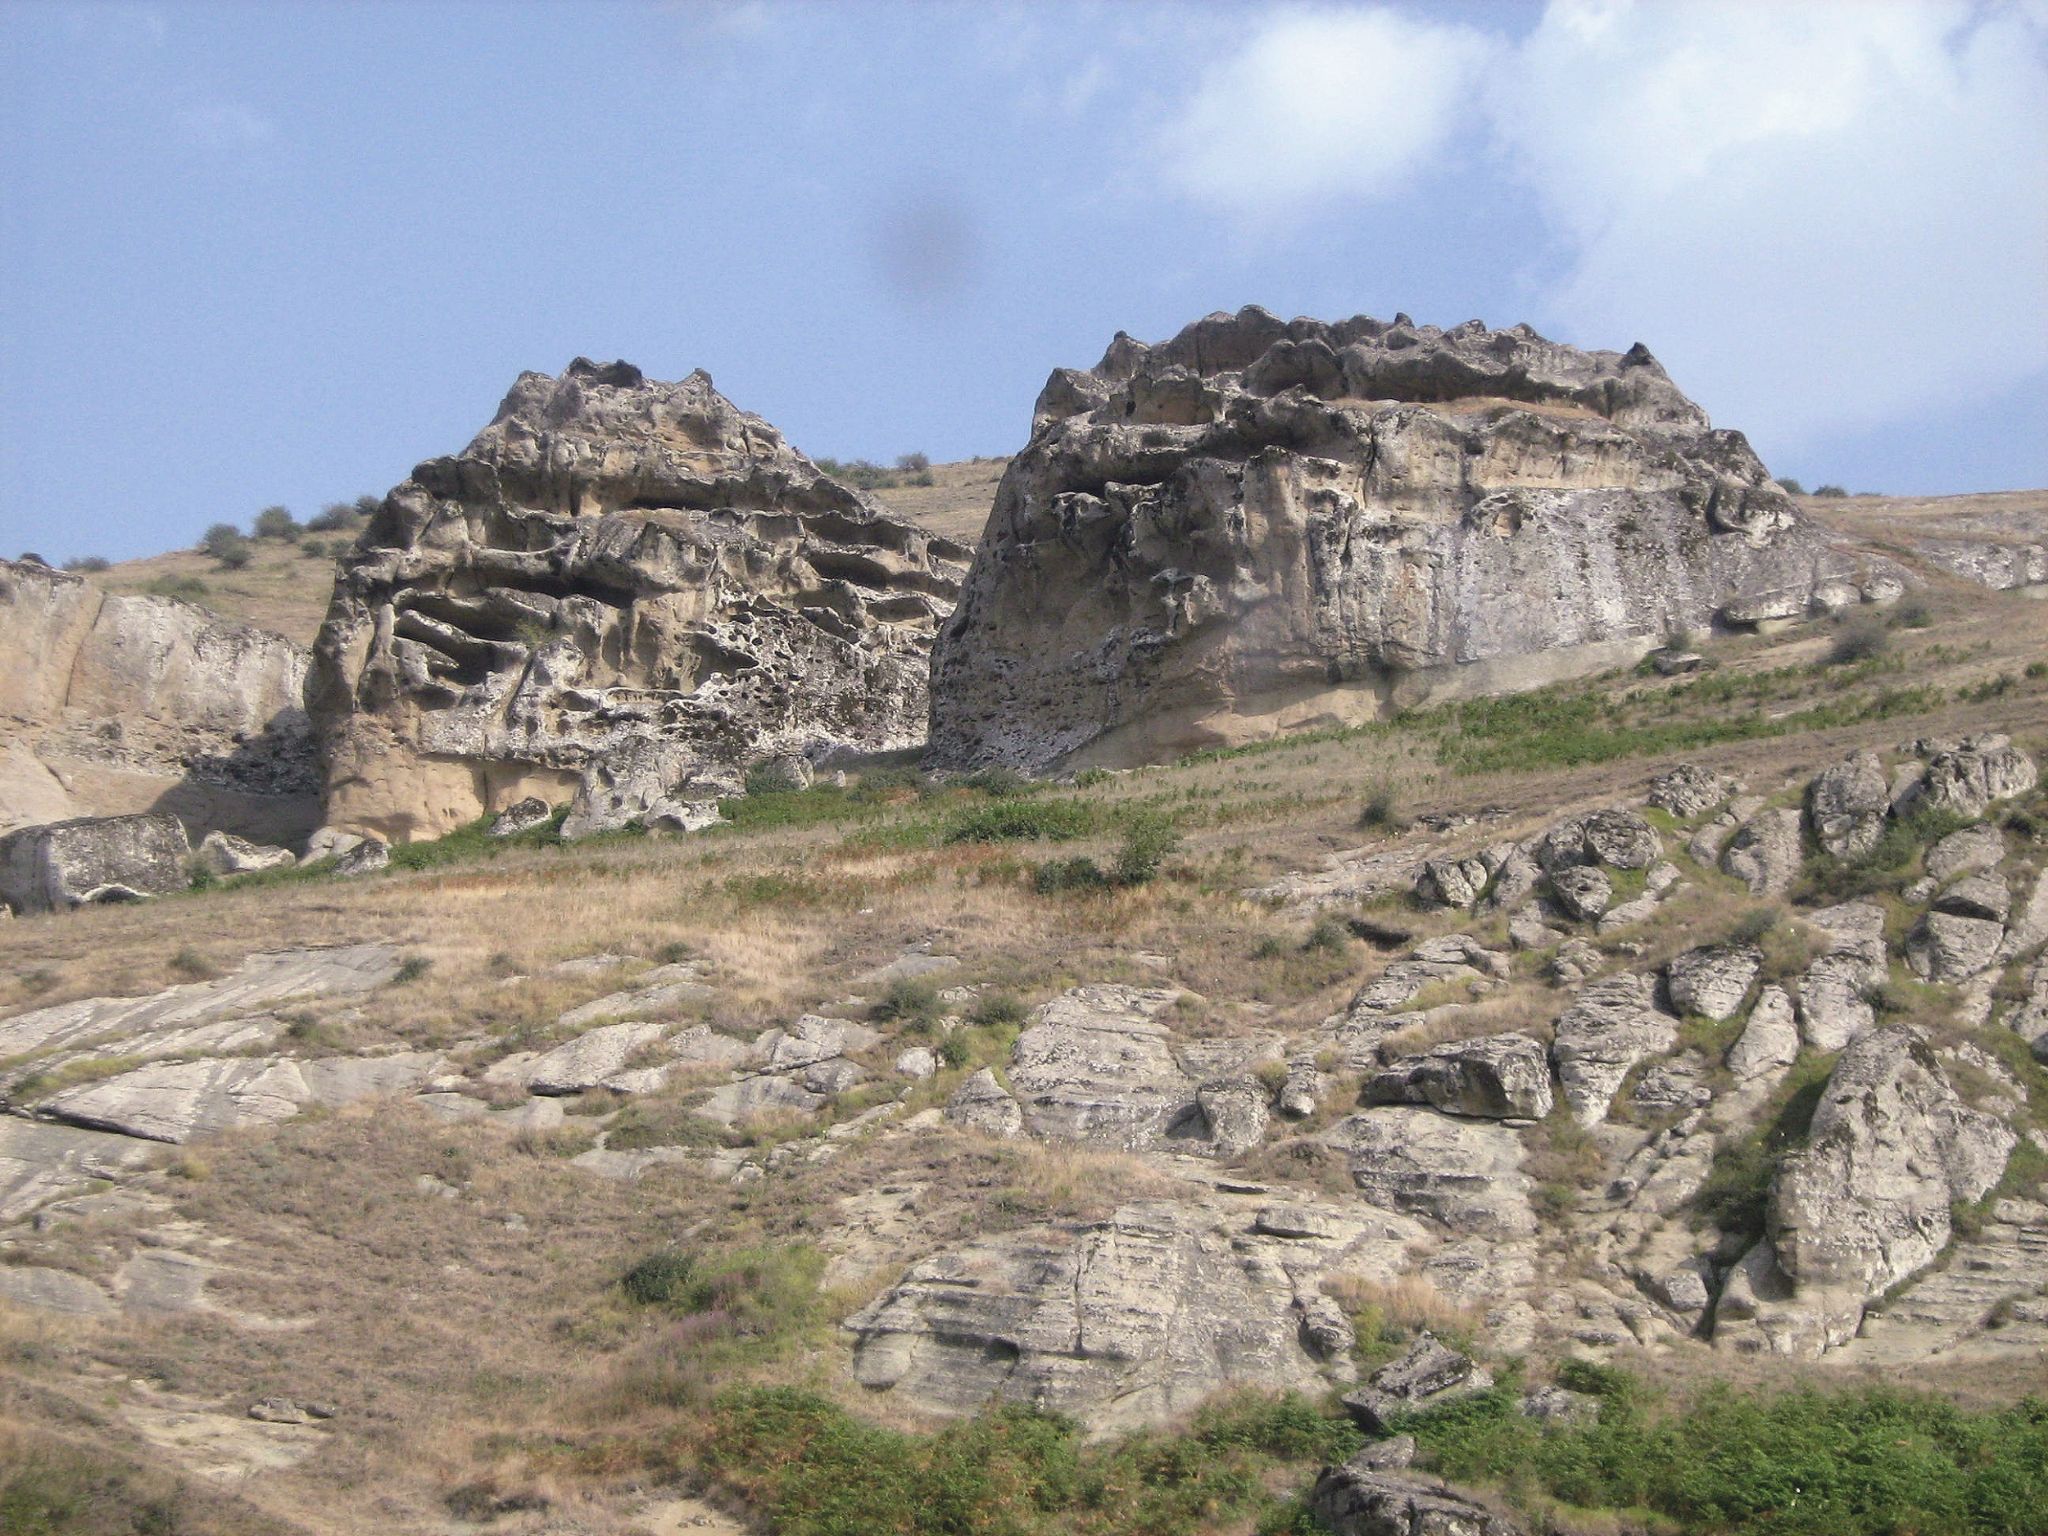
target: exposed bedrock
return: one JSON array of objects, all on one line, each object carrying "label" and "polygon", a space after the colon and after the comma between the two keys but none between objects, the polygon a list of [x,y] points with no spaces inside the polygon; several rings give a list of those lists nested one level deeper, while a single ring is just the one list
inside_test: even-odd
[{"label": "exposed bedrock", "polygon": [[0,831],[82,818],[152,812],[176,815],[196,836],[217,829],[270,841],[297,839],[317,824],[319,776],[303,700],[308,654],[284,638],[168,597],[108,594],[90,581],[31,561],[0,563]]},{"label": "exposed bedrock", "polygon": [[317,645],[309,696],[326,756],[329,824],[395,841],[435,835],[533,796],[558,805],[575,798],[570,833],[640,820],[689,826],[763,758],[914,747],[924,739],[931,633],[952,607],[964,551],[892,517],[866,496],[824,475],[762,419],[735,409],[700,371],[677,384],[648,380],[629,365],[576,361],[559,377],[524,373],[489,426],[460,454],[423,463],[390,496],[344,565]]},{"label": "exposed bedrock", "polygon": [[1249,309],[1206,317],[1157,347],[1120,335],[1092,371],[1057,370],[1038,400],[1031,439],[1007,470],[957,610],[938,636],[933,663],[932,754],[941,766],[1133,763],[1309,724],[1363,720],[1431,696],[1506,691],[1634,659],[1676,628],[1757,626],[1899,593],[1896,570],[1841,545],[1798,513],[1738,432],[1714,430],[1646,350],[1587,352],[1546,341],[1524,325],[1495,332],[1474,321],[1447,331],[1361,317],[1331,325]]}]

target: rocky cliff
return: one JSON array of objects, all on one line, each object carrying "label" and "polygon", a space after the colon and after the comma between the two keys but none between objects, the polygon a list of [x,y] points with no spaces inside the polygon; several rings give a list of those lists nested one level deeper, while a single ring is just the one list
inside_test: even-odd
[{"label": "rocky cliff", "polygon": [[1547,341],[1524,325],[1496,332],[1474,321],[1447,331],[1361,317],[1331,325],[1251,309],[1206,317],[1157,347],[1120,335],[1092,371],[1056,370],[1037,402],[1031,439],[1003,477],[982,547],[934,656],[932,751],[941,764],[1131,763],[1316,722],[1357,722],[1433,695],[1515,689],[1634,659],[1674,629],[1750,627],[1899,593],[1895,571],[1840,546],[1800,516],[1738,432],[1715,430],[1645,349],[1591,353]]},{"label": "rocky cliff", "polygon": [[312,700],[327,754],[329,823],[395,840],[434,835],[530,796],[575,804],[571,831],[642,820],[687,821],[764,757],[912,747],[924,737],[930,636],[953,604],[965,551],[892,518],[868,497],[822,474],[762,419],[735,409],[700,371],[678,384],[647,380],[632,366],[576,360],[560,377],[522,374],[489,426],[460,454],[422,463],[391,495],[343,567],[316,649]]},{"label": "rocky cliff", "polygon": [[218,828],[269,840],[291,840],[317,823],[318,779],[302,697],[308,661],[305,650],[267,631],[219,618],[185,602],[150,596],[107,594],[83,578],[32,562],[0,562],[0,724],[0,830],[82,816],[161,810],[175,813],[196,833]]}]

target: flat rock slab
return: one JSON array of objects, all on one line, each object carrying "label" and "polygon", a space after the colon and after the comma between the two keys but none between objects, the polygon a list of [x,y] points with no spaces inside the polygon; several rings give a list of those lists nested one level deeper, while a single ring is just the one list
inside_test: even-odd
[{"label": "flat rock slab", "polygon": [[621,1072],[636,1053],[660,1040],[668,1026],[657,1022],[604,1025],[545,1053],[525,1065],[520,1075],[531,1092],[548,1095],[576,1094],[598,1086],[607,1079]]},{"label": "flat rock slab", "polygon": [[1184,1069],[1175,1054],[1171,1030],[1157,1020],[1174,1007],[1181,994],[1171,989],[1143,989],[1116,984],[1078,987],[1040,1007],[1014,1045],[1009,1082],[1022,1107],[1025,1129],[1045,1139],[1100,1142],[1129,1147],[1149,1146],[1178,1122],[1195,1118],[1196,1079]]},{"label": "flat rock slab", "polygon": [[1552,1056],[1565,1100],[1582,1125],[1601,1121],[1630,1069],[1646,1058],[1671,1050],[1677,1039],[1678,1019],[1656,1007],[1656,984],[1652,977],[1633,973],[1592,983],[1581,992],[1576,1003],[1556,1020]]},{"label": "flat rock slab", "polygon": [[150,1155],[149,1145],[121,1135],[0,1115],[0,1222],[13,1221],[46,1203],[72,1193],[96,1181],[113,1179],[145,1162]]},{"label": "flat rock slab", "polygon": [[32,1265],[0,1265],[0,1298],[15,1305],[66,1315],[85,1317],[112,1316],[118,1309],[102,1288],[87,1278],[68,1271]]},{"label": "flat rock slab", "polygon": [[1309,1309],[1322,1300],[1316,1278],[1327,1267],[1391,1276],[1422,1229],[1386,1214],[1332,1204],[1316,1207],[1324,1234],[1281,1237],[1257,1233],[1253,1208],[1153,1200],[1124,1206],[1099,1224],[1033,1228],[984,1237],[915,1264],[904,1279],[845,1325],[856,1335],[854,1374],[864,1385],[925,1411],[966,1416],[993,1399],[1028,1403],[1079,1417],[1096,1431],[1138,1428],[1184,1413],[1224,1386],[1316,1390],[1323,1384],[1323,1362],[1306,1338]]},{"label": "flat rock slab", "polygon": [[687,1004],[713,996],[713,989],[697,979],[699,974],[697,966],[686,962],[657,967],[641,976],[633,987],[611,993],[562,1014],[556,1022],[560,1028],[577,1029],[607,1021],[666,1015]]},{"label": "flat rock slab", "polygon": [[436,1053],[408,1053],[380,1058],[333,1058],[307,1062],[278,1058],[251,1058],[152,1064],[56,1095],[40,1103],[38,1111],[67,1123],[153,1141],[181,1144],[201,1135],[278,1122],[292,1117],[308,1102],[336,1106],[376,1094],[406,1092],[424,1083],[439,1067],[441,1059]]},{"label": "flat rock slab", "polygon": [[176,986],[143,997],[85,999],[34,1010],[0,1021],[0,1056],[64,1047],[99,1046],[151,1032],[258,1013],[295,998],[357,994],[382,986],[395,976],[401,963],[396,948],[382,943],[251,954],[231,976]]}]

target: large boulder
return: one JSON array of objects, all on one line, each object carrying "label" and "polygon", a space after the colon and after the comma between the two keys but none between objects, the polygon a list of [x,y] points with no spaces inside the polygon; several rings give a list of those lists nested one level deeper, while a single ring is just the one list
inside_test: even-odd
[{"label": "large boulder", "polygon": [[0,831],[86,816],[121,815],[154,810],[176,815],[197,834],[218,828],[267,841],[297,841],[319,824],[319,769],[303,697],[309,654],[294,641],[169,597],[108,593],[88,579],[31,562],[0,561],[0,771]]},{"label": "large boulder", "polygon": [[951,607],[964,551],[892,517],[870,498],[824,475],[766,422],[733,408],[700,372],[677,384],[648,380],[629,365],[576,361],[559,377],[522,374],[491,423],[458,455],[426,461],[389,496],[341,568],[307,691],[327,756],[328,821],[394,841],[436,835],[529,798],[576,802],[565,836],[638,821],[688,826],[765,756],[913,747],[924,738],[930,636]]},{"label": "large boulder", "polygon": [[1365,1456],[1323,1470],[1309,1496],[1308,1507],[1322,1529],[1339,1536],[1520,1536],[1525,1527],[1491,1510],[1435,1478],[1406,1471],[1375,1468]]},{"label": "large boulder", "polygon": [[1391,1106],[1370,1108],[1346,1118],[1324,1133],[1323,1141],[1346,1158],[1353,1181],[1370,1204],[1428,1218],[1457,1233],[1496,1239],[1527,1236],[1536,1222],[1529,1201],[1531,1182],[1521,1170],[1523,1148],[1515,1130],[1481,1120],[1454,1118],[1431,1109]]},{"label": "large boulder", "polygon": [[2038,783],[2038,770],[2032,759],[2001,734],[1986,734],[1956,743],[1933,741],[1920,743],[1926,770],[1904,791],[1902,808],[1910,811],[1925,807],[1947,811],[1971,820],[1982,817],[1993,803],[2029,791]]},{"label": "large boulder", "polygon": [[1680,1014],[1694,1015],[1718,1022],[1734,1017],[1742,1005],[1762,966],[1762,953],[1752,945],[1703,945],[1675,956],[1666,968],[1666,985],[1672,1007]]},{"label": "large boulder", "polygon": [[943,765],[1133,763],[1321,721],[1361,721],[1432,695],[1517,689],[1638,658],[1673,628],[1801,615],[1823,593],[1856,590],[1857,561],[1800,516],[1738,433],[1714,430],[1645,349],[1590,353],[1547,341],[1524,325],[1496,332],[1475,321],[1447,331],[1362,317],[1331,324],[1250,309],[1207,317],[1155,347],[1119,335],[1092,371],[1057,370],[1038,399],[1030,440],[1008,467],[958,610],[934,649],[932,751]]},{"label": "large boulder", "polygon": [[1375,1371],[1365,1384],[1345,1394],[1342,1403],[1363,1432],[1375,1436],[1390,1436],[1401,1416],[1437,1407],[1492,1388],[1493,1375],[1466,1355],[1424,1332],[1398,1357]]},{"label": "large boulder", "polygon": [[1803,858],[1800,815],[1796,810],[1783,808],[1762,810],[1738,828],[1721,853],[1720,864],[1724,872],[1743,882],[1753,896],[1778,898],[1790,890],[1798,876]]},{"label": "large boulder", "polygon": [[97,902],[133,900],[171,893],[189,886],[187,863],[190,851],[183,825],[173,815],[137,814],[111,817],[82,818],[22,829],[0,838],[0,900],[16,912],[60,910]]},{"label": "large boulder", "polygon": [[1626,974],[1590,984],[1555,1022],[1552,1056],[1564,1099],[1582,1125],[1603,1120],[1626,1075],[1637,1063],[1670,1050],[1676,1044],[1679,1020],[1658,1006],[1656,980],[1640,974]]},{"label": "large boulder", "polygon": [[1368,1103],[1424,1103],[1449,1113],[1483,1118],[1540,1120],[1550,1112],[1553,1101],[1548,1058],[1542,1043],[1522,1033],[1508,1033],[1442,1044],[1420,1054],[1397,1059],[1365,1082],[1361,1096]]},{"label": "large boulder", "polygon": [[1978,1200],[1998,1182],[2016,1138],[1996,1118],[1963,1105],[1926,1038],[1908,1025],[1892,1025],[1868,1031],[1849,1043],[1836,1064],[1811,1121],[1806,1146],[1786,1156],[1772,1185],[1763,1250],[1745,1261],[1740,1284],[1732,1278],[1717,1315],[1717,1338],[1736,1347],[1809,1355],[1840,1345],[1855,1335],[1866,1305],[1933,1263],[1951,1238],[1953,1206]]}]

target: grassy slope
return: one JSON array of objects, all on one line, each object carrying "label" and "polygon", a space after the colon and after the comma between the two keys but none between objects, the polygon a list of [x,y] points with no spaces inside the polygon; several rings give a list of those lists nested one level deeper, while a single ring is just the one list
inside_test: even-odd
[{"label": "grassy slope", "polygon": [[[1364,843],[1461,847],[1510,835],[1630,792],[1676,755],[1732,770],[1771,794],[1854,746],[1999,726],[2048,751],[2048,680],[2023,671],[2048,651],[2048,605],[1951,586],[1934,592],[1930,628],[1893,631],[1886,653],[1858,669],[1825,666],[1826,630],[1714,644],[1713,682],[1687,685],[1633,675],[1011,797],[898,783],[752,800],[731,827],[693,838],[494,848],[467,837],[394,873],[351,882],[306,878],[13,925],[0,1008],[158,986],[278,945],[388,938],[428,965],[356,1007],[303,1011],[292,1036],[309,1048],[436,1047],[472,1066],[553,1040],[557,1014],[618,982],[553,974],[552,963],[596,951],[699,959],[718,988],[703,1018],[739,1035],[843,1005],[861,973],[924,941],[962,960],[954,979],[1028,1006],[1079,980],[1156,983],[1163,973],[1199,995],[1187,1023],[1206,1032],[1307,1028],[1342,1005],[1376,957],[1356,940],[1311,943],[1307,919],[1244,902],[1242,889]],[[564,1166],[600,1122],[574,1113],[561,1131],[521,1137],[368,1105],[199,1148],[150,1181],[175,1214],[227,1242],[236,1275],[218,1288],[226,1303],[264,1317],[319,1317],[315,1329],[255,1332],[204,1321],[49,1325],[0,1364],[95,1406],[107,1390],[73,1363],[93,1359],[207,1402],[284,1392],[342,1402],[335,1452],[264,1481],[265,1508],[311,1531],[428,1528],[451,1496],[465,1508],[536,1493],[571,1502],[696,1465],[722,1487],[779,1509],[807,1468],[833,1489],[813,1454],[890,1468],[915,1492],[936,1466],[952,1491],[985,1489],[992,1464],[1069,1477],[1047,1500],[1114,1484],[1122,1522],[1056,1505],[1003,1530],[1242,1533],[1312,1466],[1298,1427],[1225,1425],[1223,1460],[1164,1442],[1086,1456],[1030,1425],[932,1445],[887,1437],[918,1426],[848,1386],[839,1317],[874,1293],[904,1256],[1005,1226],[1097,1216],[1168,1177],[1133,1157],[956,1136],[860,1139],[836,1160],[736,1188],[683,1169],[613,1185]],[[745,1331],[746,1291],[723,1292],[715,1323],[633,1302],[617,1284],[634,1259],[677,1243],[714,1251],[823,1252],[837,1260],[817,1301],[781,1307],[791,1324]],[[1032,869],[1079,853],[1109,865],[1135,812],[1171,817],[1184,842],[1164,878],[1138,887],[1037,892]],[[1640,936],[1645,965],[1739,919],[1750,904],[1707,882]],[[909,1107],[939,1103],[967,1070],[1002,1059],[1017,1009],[991,1006]],[[1490,811],[1487,825],[1449,834],[1359,828],[1360,808],[1384,785],[1409,813]],[[56,1230],[36,1258],[104,1275],[121,1257],[118,1227]],[[678,1091],[630,1111],[640,1142],[713,1140]],[[1477,1425],[1443,1450],[1479,1472],[1517,1453],[1510,1430]],[[1653,1367],[1668,1384],[1735,1370],[1786,1380],[1704,1352]],[[915,1188],[901,1227],[879,1249],[862,1246],[879,1197]],[[2010,1376],[1954,1368],[1940,1385],[1994,1403],[2018,1389]],[[826,1398],[717,1400],[740,1377]],[[1449,921],[1400,911],[1383,914],[1420,937]],[[900,1039],[926,1029],[919,999],[901,999]],[[746,1138],[770,1144],[800,1128],[769,1122]],[[1194,1509],[1167,1496],[1192,1486],[1216,1497]],[[866,1530],[855,1524],[783,1522],[788,1531]]]}]

